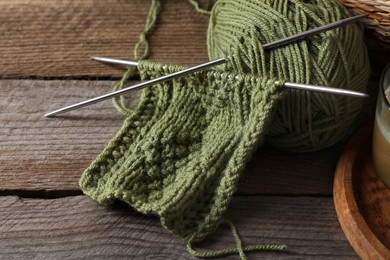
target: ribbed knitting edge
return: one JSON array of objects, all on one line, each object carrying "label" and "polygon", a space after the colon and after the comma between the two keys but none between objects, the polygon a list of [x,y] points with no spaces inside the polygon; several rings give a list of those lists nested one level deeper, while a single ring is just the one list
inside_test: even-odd
[{"label": "ribbed knitting edge", "polygon": [[[278,102],[286,95],[286,91],[283,91],[283,82],[276,84],[270,80],[264,80],[261,82],[256,83],[259,85],[274,86],[273,90],[267,89],[266,95],[263,94],[258,100],[265,109],[262,111],[255,111],[258,117],[256,118],[258,123],[254,125],[255,127],[247,132],[242,139],[241,144],[234,152],[233,156],[229,161],[229,165],[225,171],[223,181],[218,187],[216,194],[214,204],[218,204],[223,205],[220,208],[214,207],[209,215],[207,216],[202,225],[200,225],[196,233],[184,238],[185,242],[193,244],[202,241],[211,233],[215,232],[219,225],[222,218],[226,211],[237,188],[237,184],[240,177],[245,169],[247,163],[251,158],[253,154],[264,141],[265,135],[271,125],[273,113]],[[163,215],[161,218],[161,223],[165,228]]]}]

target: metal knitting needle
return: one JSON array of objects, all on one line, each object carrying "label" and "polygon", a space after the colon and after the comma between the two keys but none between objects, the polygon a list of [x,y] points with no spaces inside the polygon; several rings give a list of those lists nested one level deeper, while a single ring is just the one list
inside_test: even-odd
[{"label": "metal knitting needle", "polygon": [[[222,58],[206,63],[181,71],[173,73],[168,75],[135,85],[110,93],[100,96],[81,102],[59,109],[49,113],[45,114],[45,117],[50,117],[55,115],[64,113],[70,111],[102,101],[113,97],[118,96],[130,91],[143,88],[175,78],[181,76],[201,70],[206,69],[204,68],[215,66],[226,62],[226,58]],[[344,96],[359,97],[361,98],[368,97],[368,95],[360,92],[343,89],[320,86],[310,85],[298,83],[285,82],[283,87],[294,89],[319,92],[339,95]]]},{"label": "metal knitting needle", "polygon": [[123,60],[116,59],[103,57],[98,57],[94,56],[90,58],[93,60],[98,61],[106,63],[109,63],[122,65],[136,67],[138,66],[138,62],[135,61]]},{"label": "metal knitting needle", "polygon": [[[186,75],[225,63],[229,60],[225,58],[220,58],[215,60],[205,63],[177,72],[144,82],[110,93],[100,96],[81,102],[62,108],[46,114],[45,117],[48,117],[67,112],[99,102],[138,89],[140,89],[151,86],[155,84],[164,82],[172,79]],[[324,31],[339,27],[362,19],[368,15],[359,15],[357,16],[351,17],[304,32],[263,45],[263,48],[268,49],[274,47],[312,35],[320,33]],[[330,88],[319,86],[306,85],[302,84],[286,82],[284,85],[285,87],[331,93],[339,95],[343,95],[359,97],[367,97],[367,95],[363,93],[353,91],[334,88]],[[138,66],[138,63],[134,61],[127,61],[98,57],[92,57],[96,60],[129,66]]]},{"label": "metal knitting needle", "polygon": [[[343,96],[358,97],[368,97],[368,95],[367,94],[355,91],[337,88],[328,87],[320,86],[310,85],[299,83],[285,82],[283,87],[294,89],[319,92],[323,93],[334,94]],[[105,62],[117,64],[124,65],[136,66],[134,61],[130,61],[110,58],[101,57],[97,57],[95,56],[90,58],[94,60]],[[133,86],[131,87],[135,87],[137,86]]]},{"label": "metal knitting needle", "polygon": [[182,76],[202,70],[207,69],[205,68],[213,67],[220,64],[226,63],[226,58],[221,58],[216,60],[215,60],[195,66],[184,70],[173,73],[154,79],[134,85],[123,89],[94,98],[78,103],[56,110],[45,115],[45,117],[48,117],[63,113],[77,109],[86,106],[120,95],[133,90],[140,89],[173,79]]},{"label": "metal knitting needle", "polygon": [[358,21],[364,18],[368,17],[368,14],[363,14],[359,15],[347,18],[334,22],[325,25],[300,33],[269,43],[263,45],[262,47],[265,49],[276,47],[289,42],[308,37],[309,36],[313,35],[336,28]]},{"label": "metal knitting needle", "polygon": [[369,97],[369,95],[365,93],[350,90],[338,88],[320,86],[303,84],[299,83],[285,82],[283,86],[287,88],[296,89],[310,91],[325,93],[338,95],[341,96],[347,96],[352,97],[365,98]]}]

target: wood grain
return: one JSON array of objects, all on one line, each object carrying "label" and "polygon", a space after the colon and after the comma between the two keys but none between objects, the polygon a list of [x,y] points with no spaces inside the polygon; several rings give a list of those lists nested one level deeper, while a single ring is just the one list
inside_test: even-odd
[{"label": "wood grain", "polygon": [[100,93],[109,92],[114,82],[62,81],[0,81],[0,97],[1,101],[0,106],[0,170],[1,190],[31,191],[45,191],[77,190],[77,184],[78,178],[82,171],[99,152],[104,148],[106,144],[119,129],[123,121],[120,114],[114,109],[110,101],[97,104],[92,107],[80,111],[72,116],[67,116],[50,119],[43,116],[48,111],[73,103]]},{"label": "wood grain", "polygon": [[[0,1],[0,33],[1,37],[0,46],[0,77],[7,78],[34,77],[86,77],[120,76],[123,72],[118,68],[106,66],[89,60],[89,56],[96,55],[123,58],[133,58],[133,49],[139,38],[139,34],[143,31],[150,1],[138,0],[127,1],[123,0],[102,1],[94,0],[75,1],[71,0],[58,1],[44,0],[29,1],[25,0]],[[190,65],[201,63],[207,60],[206,35],[208,20],[208,16],[197,13],[187,1],[173,0],[163,2],[159,19],[150,39],[150,46],[152,50],[150,58],[159,61]]]},{"label": "wood grain", "polygon": [[[22,199],[15,197],[0,197],[0,258],[5,259],[35,258],[44,259],[98,258],[155,259],[195,259],[188,254],[181,240],[163,229],[156,218],[143,216],[130,209],[117,206],[108,208],[101,206],[84,196],[76,196],[52,200]],[[301,198],[271,197],[239,197],[234,199],[226,217],[235,223],[245,244],[266,243],[288,244],[288,251],[281,253],[267,252],[249,253],[250,259],[327,258],[357,259],[356,255],[350,247],[338,225],[336,215],[332,206],[332,198]],[[234,245],[232,236],[227,229],[222,228],[199,246],[199,250],[210,250]],[[237,255],[227,259],[238,259]]]},{"label": "wood grain", "polygon": [[[70,81],[0,80],[0,154],[0,194],[14,194],[26,196],[39,196],[34,194],[46,194],[46,196],[59,196],[79,193],[78,180],[83,171],[95,157],[99,154],[120,128],[124,119],[115,109],[110,101],[103,102],[53,118],[42,117],[46,112],[108,92],[115,83],[111,81]],[[332,196],[332,183],[334,170],[342,145],[339,144],[325,150],[313,153],[291,154],[283,152],[267,147],[260,148],[254,155],[240,181],[239,194],[307,194]],[[129,99],[134,107],[138,104],[139,92],[132,94]]]},{"label": "wood grain", "polygon": [[337,167],[334,185],[334,197],[336,210],[342,227],[349,241],[359,255],[364,259],[390,259],[390,191],[377,176],[373,163],[371,151],[372,139],[372,123],[367,125],[358,132],[348,144],[343,153]]}]

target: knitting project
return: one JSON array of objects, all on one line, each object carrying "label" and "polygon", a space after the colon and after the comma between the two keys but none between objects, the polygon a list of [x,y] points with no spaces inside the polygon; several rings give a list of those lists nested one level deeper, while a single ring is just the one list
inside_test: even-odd
[{"label": "knitting project", "polygon": [[[183,238],[190,245],[189,250],[192,254],[191,244],[202,240],[217,228],[236,188],[237,181],[251,155],[264,140],[277,147],[288,150],[311,150],[329,146],[345,135],[362,105],[362,100],[324,94],[282,89],[284,81],[331,86],[364,91],[369,77],[369,66],[360,25],[353,24],[268,51],[262,49],[263,44],[350,16],[340,4],[332,0],[263,0],[219,0],[212,9],[208,34],[208,47],[210,59],[225,57],[229,60],[226,65],[156,85],[144,90],[138,107],[134,112],[124,108],[124,99],[114,104],[126,115],[123,127],[105,149],[81,176],[80,185],[84,193],[101,203],[108,204],[116,200],[124,201],[139,212],[157,215],[166,229]],[[184,67],[141,60],[138,67],[142,80],[148,80],[184,69]],[[149,33],[155,20],[158,1],[153,0],[145,31]],[[118,86],[122,87],[132,71],[128,71]],[[242,258],[243,249],[237,246]],[[145,32],[141,37],[141,41],[145,41]],[[196,1],[190,0],[198,8]],[[199,256],[216,256],[205,254]]]}]

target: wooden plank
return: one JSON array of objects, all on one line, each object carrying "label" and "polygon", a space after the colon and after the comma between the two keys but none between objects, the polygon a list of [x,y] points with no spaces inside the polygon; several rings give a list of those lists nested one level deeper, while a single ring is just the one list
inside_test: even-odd
[{"label": "wooden plank", "polygon": [[[58,1],[44,0],[31,1],[23,0],[8,1],[2,0],[0,4],[0,33],[1,37],[0,46],[0,77],[4,78],[27,77],[50,77],[119,76],[123,73],[120,69],[106,66],[89,60],[89,56],[96,55],[125,58],[133,56],[133,49],[139,38],[139,34],[143,31],[150,1],[138,0],[127,1],[119,0],[104,1],[94,0],[77,1],[71,0]],[[207,60],[206,39],[208,16],[197,13],[187,1],[173,0],[163,2],[160,17],[150,40],[151,59],[181,64],[197,64]]]},{"label": "wooden plank", "polygon": [[[31,199],[21,199],[17,197],[0,197],[0,259],[35,258],[56,259],[85,257],[92,258],[101,258],[174,259],[194,259],[187,252],[182,240],[170,234],[160,226],[158,218],[140,215],[132,210],[119,206],[107,208],[97,204],[85,196],[71,197],[51,200]],[[260,252],[247,254],[252,259],[314,258],[319,259],[330,258],[357,259],[356,255],[346,240],[337,221],[331,198],[286,197],[236,197],[233,201],[226,217],[235,223],[245,244],[274,243],[288,245],[288,250],[282,253],[268,252]],[[230,231],[221,227],[218,232],[201,244],[199,248],[210,250],[235,245]],[[236,255],[227,259],[237,259]]]},{"label": "wooden plank", "polygon": [[48,190],[77,190],[77,180],[82,171],[99,152],[103,149],[107,142],[120,128],[122,121],[121,117],[112,106],[110,101],[97,104],[70,117],[65,116],[61,118],[50,119],[43,116],[46,112],[100,93],[109,92],[114,82],[62,81],[32,81],[0,81],[0,100],[0,170],[1,190]]},{"label": "wooden plank", "polygon": [[[123,120],[122,116],[117,112],[110,101],[103,102],[68,113],[56,118],[43,118],[45,113],[56,109],[109,91],[115,82],[110,81],[56,81],[14,80],[0,80],[0,154],[0,194],[14,194],[26,196],[44,196],[39,192],[44,191],[47,196],[59,196],[80,193],[77,182],[82,172],[96,156],[100,153],[108,142],[121,127]],[[339,144],[319,152],[295,154],[289,154],[265,146],[255,153],[240,181],[239,190],[240,194],[299,194],[332,195],[332,186],[334,170],[342,145]],[[134,93],[130,101],[135,106],[138,100],[139,93]]]},{"label": "wooden plank", "polygon": [[343,145],[340,143],[329,148],[319,151],[307,153],[290,153],[281,151],[270,147],[264,146],[257,151],[253,156],[239,182],[239,193],[251,195],[268,193],[271,194],[284,194],[327,195],[331,196],[333,188],[333,182],[334,170]]}]

